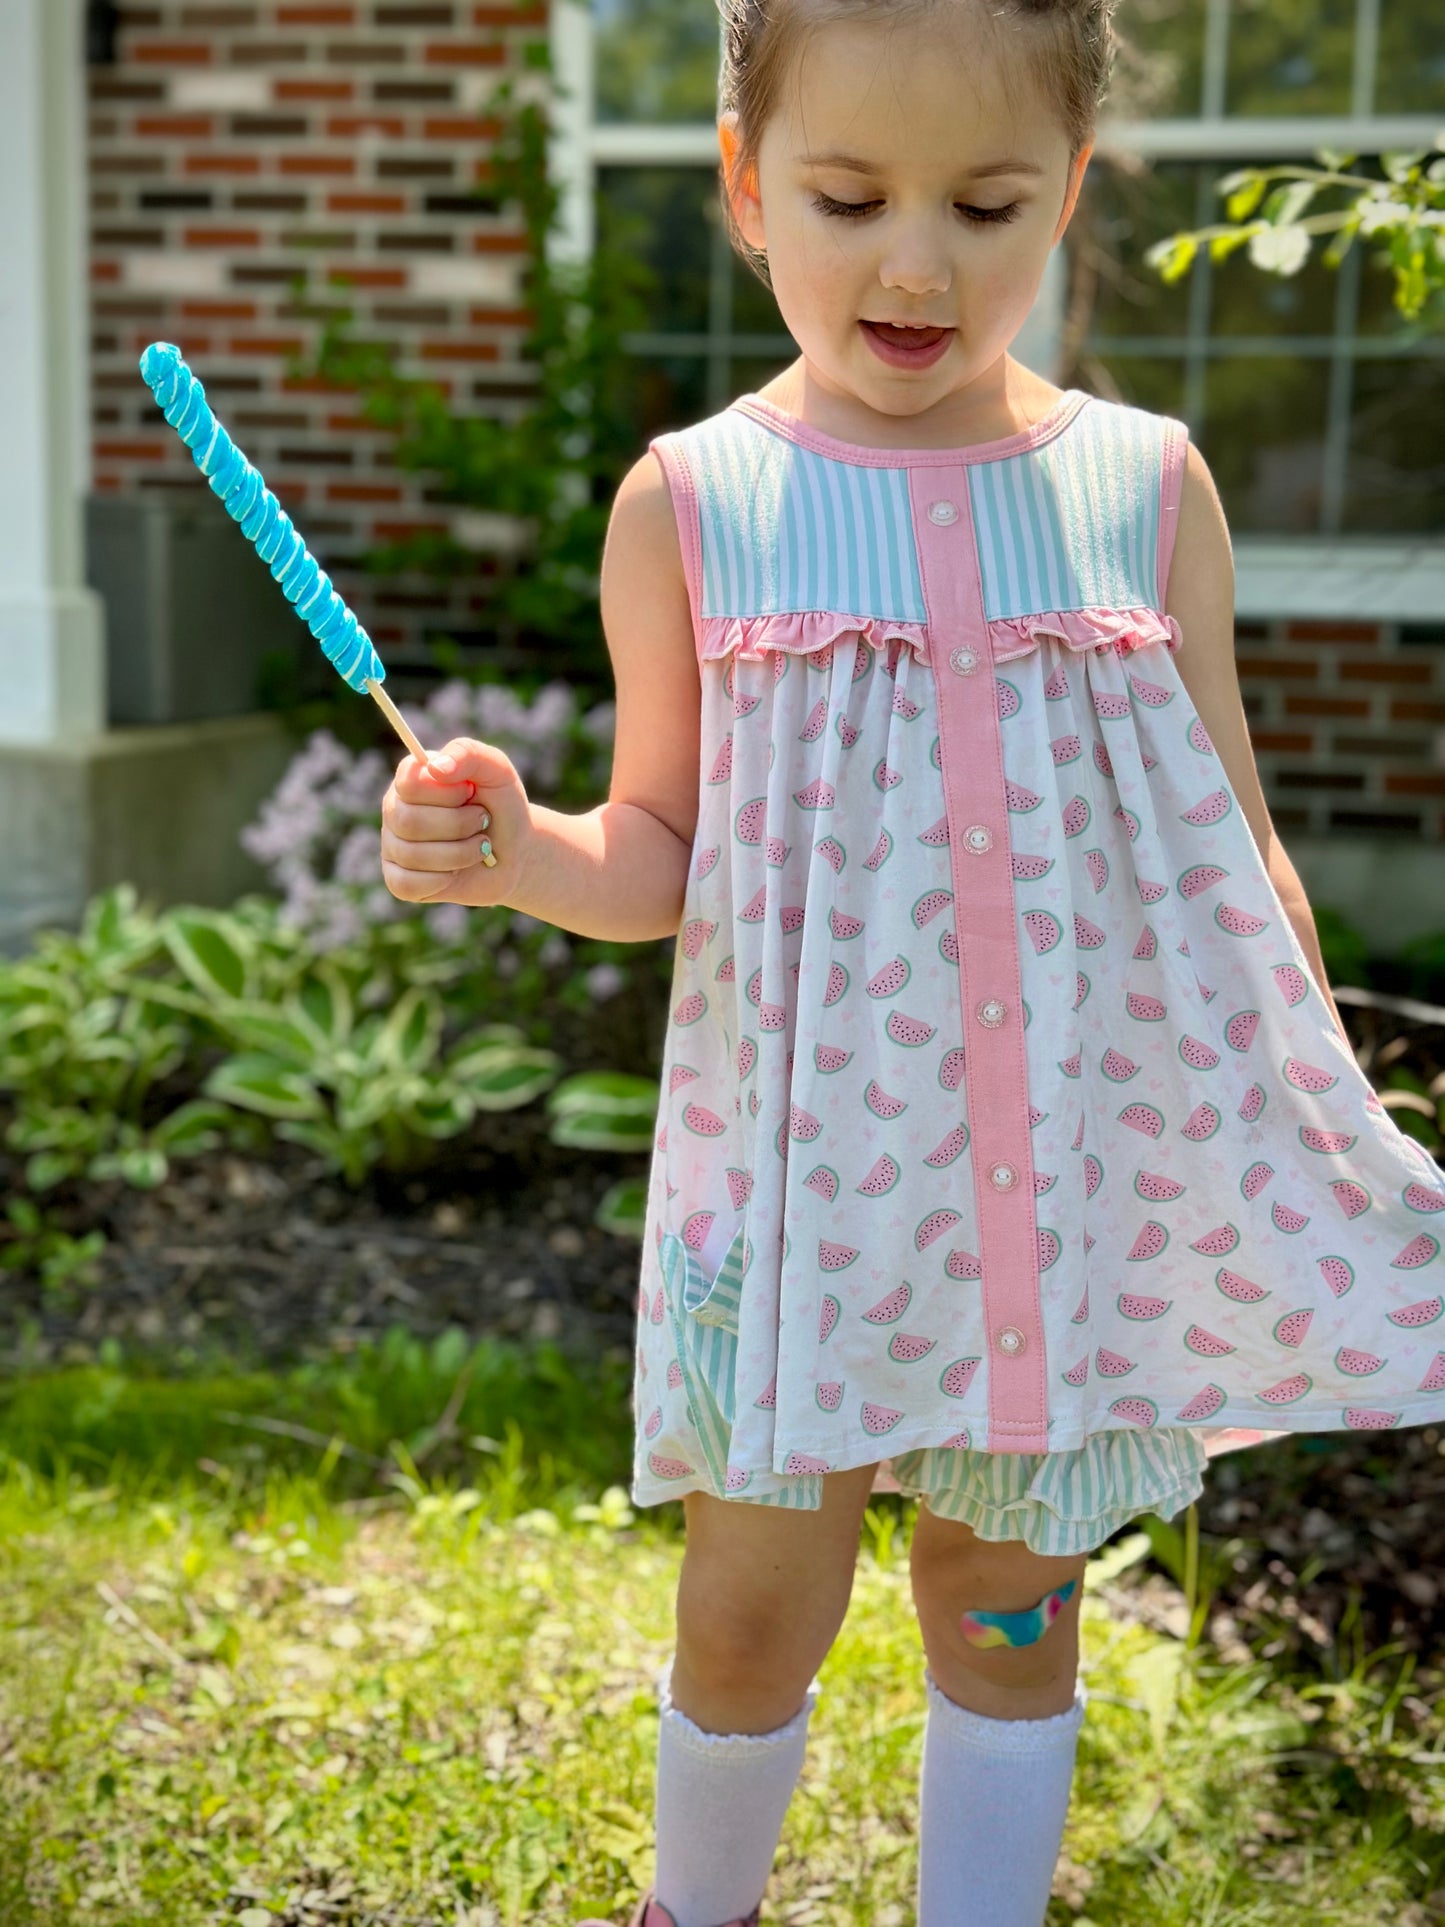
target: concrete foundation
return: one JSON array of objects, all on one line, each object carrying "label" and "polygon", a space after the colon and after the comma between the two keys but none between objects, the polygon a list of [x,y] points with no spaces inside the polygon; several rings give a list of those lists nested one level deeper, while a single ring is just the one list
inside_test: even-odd
[{"label": "concrete foundation", "polygon": [[1328,905],[1336,909],[1361,931],[1371,956],[1393,958],[1407,941],[1445,931],[1445,845],[1393,843],[1368,837],[1309,838],[1293,835],[1281,838],[1313,909]]},{"label": "concrete foundation", "polygon": [[114,729],[69,744],[0,744],[0,950],[16,955],[42,925],[74,925],[91,894],[127,880],[158,905],[188,902],[222,906],[249,890],[268,887],[264,873],[240,848],[239,833],[277,782],[298,746],[273,714],[258,714],[195,723]]}]

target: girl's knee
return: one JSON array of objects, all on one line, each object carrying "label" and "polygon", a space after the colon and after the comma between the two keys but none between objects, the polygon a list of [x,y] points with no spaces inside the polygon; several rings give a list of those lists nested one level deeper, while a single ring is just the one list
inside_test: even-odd
[{"label": "girl's knee", "polygon": [[[910,1564],[914,1598],[928,1661],[943,1690],[969,1703],[980,1696],[1017,1694],[1065,1700],[1077,1675],[1078,1623],[1087,1554],[1056,1558],[1037,1554],[1018,1541],[995,1542],[981,1539],[966,1528],[940,1520],[921,1507]],[[963,1692],[952,1693],[950,1683],[968,1682]]]},{"label": "girl's knee", "polygon": [[818,1512],[783,1511],[689,1493],[685,1553],[677,1597],[678,1650],[693,1675],[705,1674],[719,1685],[740,1685],[757,1676],[809,1679],[831,1647],[848,1609],[872,1468],[863,1468],[828,1491]]}]

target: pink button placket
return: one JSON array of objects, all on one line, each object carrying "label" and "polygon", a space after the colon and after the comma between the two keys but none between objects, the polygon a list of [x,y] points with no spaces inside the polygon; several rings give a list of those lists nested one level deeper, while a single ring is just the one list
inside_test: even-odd
[{"label": "pink button placket", "polygon": [[957,919],[962,1043],[988,1354],[989,1421],[986,1449],[996,1452],[1047,1451],[1047,1406],[1021,978],[998,704],[972,519],[966,463],[910,469],[909,481],[939,718],[940,751]]}]

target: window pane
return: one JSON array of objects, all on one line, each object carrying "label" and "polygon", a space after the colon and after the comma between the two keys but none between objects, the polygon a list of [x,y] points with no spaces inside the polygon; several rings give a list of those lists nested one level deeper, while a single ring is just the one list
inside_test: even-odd
[{"label": "window pane", "polygon": [[1445,111],[1445,25],[1436,0],[1382,0],[1376,111],[1394,113],[1434,113]]},{"label": "window pane", "polygon": [[720,43],[717,8],[706,0],[591,0],[596,30],[595,81],[595,120],[602,122],[715,122]]},{"label": "window pane", "polygon": [[599,229],[616,245],[629,247],[656,274],[658,287],[647,325],[650,331],[704,331],[708,324],[711,227],[702,214],[702,203],[718,191],[712,170],[694,166],[676,167],[603,167],[597,173]]},{"label": "window pane", "polygon": [[711,412],[707,400],[707,362],[705,356],[647,356],[619,358],[617,409],[620,417],[635,425],[641,447],[658,434],[701,420]]},{"label": "window pane", "polygon": [[731,391],[734,396],[746,393],[756,393],[796,359],[796,354],[785,352],[774,358],[735,357],[731,367]]},{"label": "window pane", "polygon": [[1195,436],[1215,478],[1231,530],[1237,533],[1315,533],[1320,525],[1329,364],[1326,358],[1229,356],[1211,360],[1206,373],[1205,419]]},{"label": "window pane", "polygon": [[1340,273],[1322,262],[1323,244],[1316,239],[1308,262],[1292,275],[1283,276],[1257,268],[1249,261],[1247,248],[1239,248],[1226,259],[1212,264],[1210,333],[1222,336],[1286,334],[1330,338],[1334,330]]},{"label": "window pane", "polygon": [[1106,110],[1123,118],[1190,117],[1200,113],[1206,0],[1132,0],[1125,19],[1115,19],[1115,30],[1130,52],[1120,56]]},{"label": "window pane", "polygon": [[1347,531],[1395,534],[1445,534],[1445,358],[1438,356],[1408,359],[1379,357],[1356,362],[1344,525]]},{"label": "window pane", "polygon": [[1226,109],[1231,114],[1265,116],[1344,114],[1349,110],[1354,40],[1355,0],[1233,0],[1230,23]]},{"label": "window pane", "polygon": [[1081,272],[1096,276],[1090,329],[1093,336],[1182,336],[1187,330],[1189,291],[1187,278],[1169,286],[1142,259],[1148,245],[1170,233],[1194,226],[1196,168],[1187,164],[1161,163],[1134,173],[1117,164],[1091,162],[1065,241]]},{"label": "window pane", "polygon": [[732,287],[732,328],[735,333],[776,333],[780,338],[780,351],[788,360],[798,351],[788,348],[789,332],[782,318],[774,295],[757,276],[747,262],[729,249]]},{"label": "window pane", "polygon": [[1076,385],[1112,399],[1111,389],[1117,389],[1120,401],[1183,420],[1185,364],[1182,358],[1171,356],[1131,356],[1103,353],[1083,360]]}]

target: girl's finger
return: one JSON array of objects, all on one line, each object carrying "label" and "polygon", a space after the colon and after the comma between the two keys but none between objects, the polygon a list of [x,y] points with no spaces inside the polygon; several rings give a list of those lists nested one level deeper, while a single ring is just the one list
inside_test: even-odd
[{"label": "girl's finger", "polygon": [[453,809],[445,809],[415,804],[395,803],[389,811],[383,810],[384,821],[395,836],[410,844],[455,841],[482,834],[492,814],[484,805],[468,805]]},{"label": "girl's finger", "polygon": [[445,898],[454,885],[456,872],[440,874],[415,870],[383,859],[381,867],[383,881],[390,892],[401,901],[414,902],[427,902]]},{"label": "girl's finger", "polygon": [[381,854],[384,861],[419,872],[453,874],[458,870],[470,867],[480,860],[480,835],[456,840],[406,840],[398,837],[384,827],[381,834]]}]

